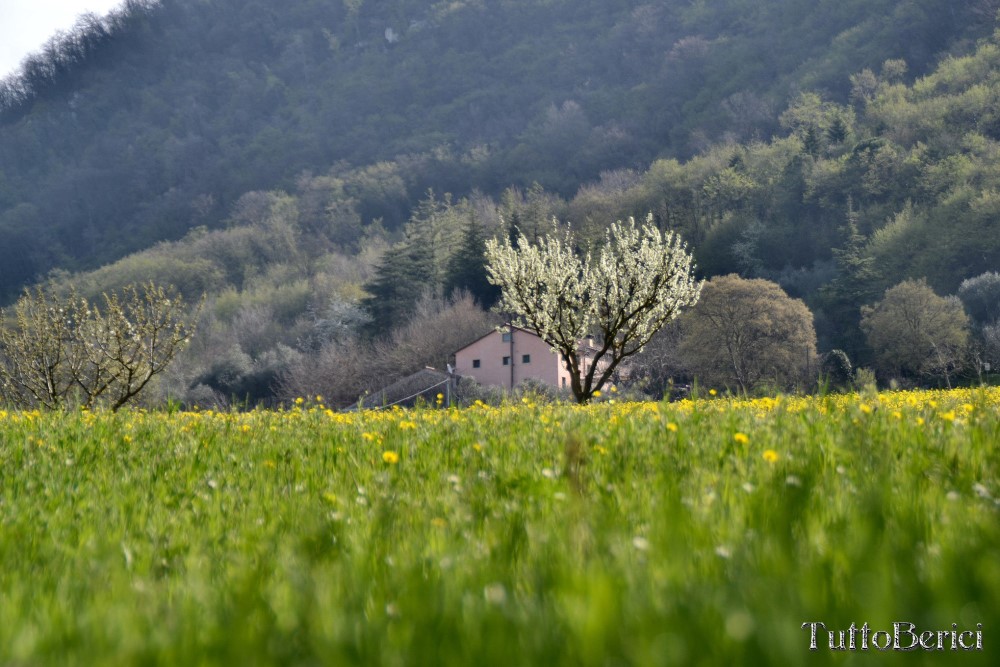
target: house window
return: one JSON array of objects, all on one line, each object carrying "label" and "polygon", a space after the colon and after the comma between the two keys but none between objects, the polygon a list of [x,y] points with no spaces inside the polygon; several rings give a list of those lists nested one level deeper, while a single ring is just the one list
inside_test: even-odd
[{"label": "house window", "polygon": [[506,366],[510,365],[510,360],[512,359],[508,356],[504,356],[503,359],[503,365]]},{"label": "house window", "polygon": [[511,340],[511,332],[506,332],[502,333],[502,342],[510,342]]},{"label": "house window", "polygon": [[481,364],[479,359],[473,359],[472,362],[472,367],[475,368],[480,368]]},{"label": "house window", "polygon": [[529,364],[531,360],[530,354],[525,354],[523,355],[522,356],[522,363],[525,364]]},{"label": "house window", "polygon": [[564,375],[561,379],[563,389],[564,388],[566,388],[567,384],[567,379]]}]

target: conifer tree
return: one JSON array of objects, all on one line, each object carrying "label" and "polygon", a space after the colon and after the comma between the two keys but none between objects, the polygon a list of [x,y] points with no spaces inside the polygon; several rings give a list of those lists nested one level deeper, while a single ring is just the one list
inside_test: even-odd
[{"label": "conifer tree", "polygon": [[485,249],[486,236],[482,226],[474,214],[470,212],[460,244],[448,263],[444,288],[446,295],[461,290],[467,290],[481,307],[488,309],[498,300],[500,289],[489,282],[486,268]]}]

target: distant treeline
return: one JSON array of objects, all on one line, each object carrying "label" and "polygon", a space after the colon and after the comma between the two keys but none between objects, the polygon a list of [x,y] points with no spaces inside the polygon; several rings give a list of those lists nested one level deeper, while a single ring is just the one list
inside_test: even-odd
[{"label": "distant treeline", "polygon": [[127,50],[138,45],[142,37],[142,24],[148,21],[159,0],[127,0],[103,17],[90,12],[80,14],[70,31],[59,31],[45,43],[41,51],[30,54],[23,60],[17,73],[0,81],[0,119],[8,125],[29,113],[35,104],[72,94],[81,81],[83,69],[106,66],[116,57],[129,57]]}]

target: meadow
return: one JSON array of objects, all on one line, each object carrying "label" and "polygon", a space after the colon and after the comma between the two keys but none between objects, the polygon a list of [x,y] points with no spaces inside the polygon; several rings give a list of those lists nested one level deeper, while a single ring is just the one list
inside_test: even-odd
[{"label": "meadow", "polygon": [[[584,407],[523,403],[505,406],[334,414],[317,397],[280,412],[0,412],[0,665],[598,665],[997,664],[1000,632],[1000,389],[745,399],[714,397],[671,403],[603,403]],[[867,623],[874,632],[904,621],[923,631],[979,631],[983,650],[952,650],[950,633],[939,651],[830,651],[825,631],[811,652],[809,621],[835,631]]]}]

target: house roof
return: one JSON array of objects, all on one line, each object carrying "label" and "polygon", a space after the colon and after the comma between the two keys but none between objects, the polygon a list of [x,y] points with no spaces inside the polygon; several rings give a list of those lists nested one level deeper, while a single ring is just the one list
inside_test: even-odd
[{"label": "house roof", "polygon": [[[464,350],[478,342],[496,333],[502,333],[501,329],[509,329],[523,332],[541,340],[542,338],[533,331],[508,323],[503,325],[499,328],[495,328],[488,332],[471,341],[467,344],[456,350],[456,354]],[[588,346],[581,345],[579,349],[586,354],[591,354],[597,350]]]},{"label": "house roof", "polygon": [[397,404],[412,405],[416,398],[422,396],[427,400],[432,400],[437,393],[441,391],[440,387],[448,381],[451,376],[449,373],[430,367],[426,367],[418,371],[376,391],[371,392],[365,396],[363,400],[348,407],[345,411],[353,411],[359,409],[359,403],[363,403],[367,406],[377,408]]},{"label": "house roof", "polygon": [[496,333],[501,333],[500,329],[504,328],[521,331],[537,338],[541,338],[537,334],[529,330],[508,323],[499,328],[495,328],[471,341],[457,350],[456,353],[461,351],[486,338]]}]

